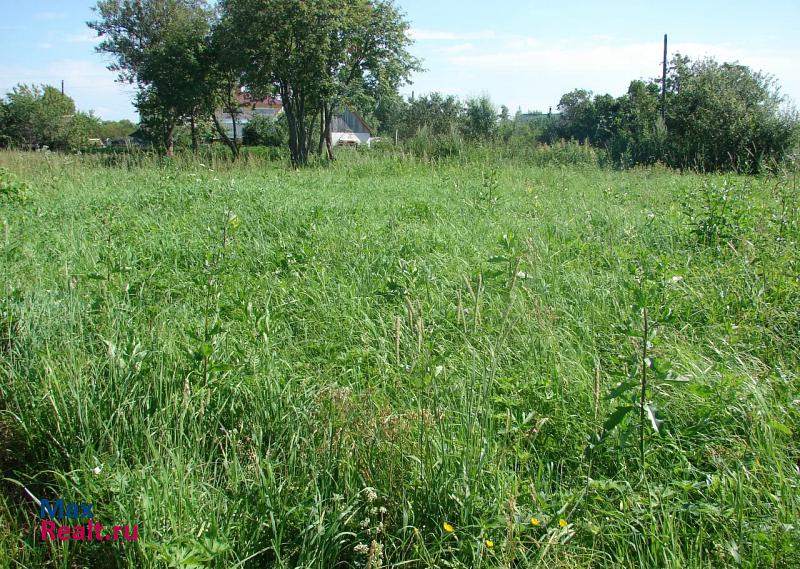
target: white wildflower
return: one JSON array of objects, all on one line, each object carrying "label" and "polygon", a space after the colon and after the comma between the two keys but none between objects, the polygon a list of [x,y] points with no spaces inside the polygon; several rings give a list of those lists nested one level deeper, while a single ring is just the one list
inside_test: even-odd
[{"label": "white wildflower", "polygon": [[353,548],[354,553],[363,555],[367,555],[369,552],[369,547],[367,544],[363,543],[359,543]]}]

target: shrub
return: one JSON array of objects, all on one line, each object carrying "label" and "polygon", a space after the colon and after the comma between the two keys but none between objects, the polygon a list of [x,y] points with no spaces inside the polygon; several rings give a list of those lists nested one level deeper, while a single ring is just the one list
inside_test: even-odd
[{"label": "shrub", "polygon": [[288,129],[286,122],[285,115],[281,115],[277,117],[257,116],[252,118],[245,126],[243,130],[243,144],[249,146],[282,147],[288,145]]}]

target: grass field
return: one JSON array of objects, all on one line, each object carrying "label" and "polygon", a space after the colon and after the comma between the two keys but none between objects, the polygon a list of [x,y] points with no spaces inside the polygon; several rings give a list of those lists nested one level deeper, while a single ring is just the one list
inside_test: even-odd
[{"label": "grass field", "polygon": [[[800,567],[800,277],[798,187],[792,174],[763,178],[681,174],[658,168],[623,172],[592,166],[511,161],[486,153],[434,163],[398,155],[344,153],[335,165],[294,172],[279,164],[206,165],[191,159],[107,165],[100,158],[0,153],[2,304],[0,311],[0,460],[4,477],[0,499],[0,567],[279,567],[283,568],[416,567]],[[42,542],[35,498],[93,503],[95,520],[105,524],[139,524],[138,542]]]}]

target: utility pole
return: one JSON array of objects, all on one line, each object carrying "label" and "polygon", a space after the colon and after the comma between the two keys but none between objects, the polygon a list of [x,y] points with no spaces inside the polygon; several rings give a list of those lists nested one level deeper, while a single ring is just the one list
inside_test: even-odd
[{"label": "utility pole", "polygon": [[665,121],[666,107],[666,85],[667,63],[667,43],[668,41],[667,34],[664,34],[664,46],[663,50],[662,73],[662,82],[661,105],[661,114],[662,122]]},{"label": "utility pole", "polygon": [[63,96],[65,91],[64,86],[64,81],[62,78],[61,83],[61,93]]}]

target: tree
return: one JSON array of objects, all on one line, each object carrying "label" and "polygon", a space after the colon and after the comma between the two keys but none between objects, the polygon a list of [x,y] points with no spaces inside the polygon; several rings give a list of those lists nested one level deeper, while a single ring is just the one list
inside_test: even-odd
[{"label": "tree", "polygon": [[362,96],[390,90],[407,78],[416,61],[405,51],[409,41],[406,32],[408,25],[390,2],[377,0],[318,0],[314,2],[299,2],[291,0],[223,0],[221,7],[225,26],[236,31],[230,48],[239,56],[243,80],[249,91],[258,96],[279,94],[288,124],[290,157],[295,167],[307,163],[310,146],[318,119],[321,138],[330,145],[330,124],[337,106]]},{"label": "tree", "polygon": [[402,124],[408,108],[408,103],[402,96],[395,92],[391,92],[380,95],[376,105],[372,114],[373,126],[380,134],[391,136],[393,140],[396,133],[402,128]]},{"label": "tree", "polygon": [[344,12],[344,27],[340,30],[333,30],[329,55],[327,75],[330,81],[330,93],[323,99],[320,111],[321,125],[319,152],[325,143],[328,158],[333,159],[331,140],[331,122],[335,113],[341,111],[344,106],[360,109],[366,115],[365,109],[375,109],[381,99],[396,96],[398,87],[409,81],[411,72],[421,68],[418,60],[410,55],[406,48],[412,43],[407,33],[409,26],[399,11],[389,1],[343,1],[342,5]]},{"label": "tree", "polygon": [[99,123],[91,133],[93,136],[102,140],[109,139],[114,139],[125,138],[137,130],[137,126],[129,120],[125,119],[117,121],[100,121]]},{"label": "tree", "polygon": [[501,105],[500,110],[499,118],[501,122],[506,122],[510,120],[510,113],[509,108],[505,105]]},{"label": "tree", "polygon": [[482,140],[484,141],[493,139],[497,126],[497,115],[495,107],[487,95],[467,100],[464,115],[464,130],[467,137],[472,140]]},{"label": "tree", "polygon": [[[190,120],[193,126],[203,105],[203,98],[207,76],[207,60],[205,56],[211,23],[211,12],[204,0],[100,0],[95,8],[100,18],[87,24],[104,40],[96,48],[98,52],[110,54],[116,59],[108,68],[117,72],[119,81],[136,84],[138,90],[136,105],[143,120],[158,136],[167,154],[173,154],[173,135],[176,126],[184,119]],[[195,147],[198,140],[193,136]]]},{"label": "tree", "polygon": [[276,147],[285,146],[288,140],[288,129],[286,125],[285,115],[282,114],[276,117],[260,116],[256,115],[244,126],[242,142],[246,145],[252,145]]},{"label": "tree", "polygon": [[784,109],[778,86],[772,78],[735,63],[719,63],[711,59],[694,62],[678,54],[672,59],[666,85],[666,117],[661,118],[660,79],[631,81],[627,94],[616,99],[609,95],[594,97],[586,90],[575,90],[562,96],[559,106],[561,116],[558,124],[543,135],[546,141],[556,137],[588,140],[593,145],[607,149],[618,164],[651,164],[659,160],[673,167],[712,170],[732,169],[748,173],[758,173],[767,162],[780,160],[791,150],[798,130],[798,122],[795,114]]},{"label": "tree", "polygon": [[589,139],[596,127],[596,118],[592,92],[582,89],[575,89],[561,97],[558,106],[560,113],[560,122],[558,129],[561,137],[581,141]]},{"label": "tree", "polygon": [[409,138],[424,128],[433,136],[450,135],[459,131],[462,123],[464,108],[459,99],[451,95],[445,96],[437,92],[411,99],[407,107],[401,131],[401,135],[405,138]]},{"label": "tree", "polygon": [[86,115],[77,114],[74,101],[54,87],[47,85],[42,86],[18,84],[6,96],[7,101],[3,104],[2,133],[9,144],[25,148],[37,148],[45,146],[55,150],[70,150],[80,146],[82,133],[78,128],[86,124]]},{"label": "tree", "polygon": [[[237,50],[237,30],[231,27],[233,23],[231,18],[217,18],[212,30],[210,45],[205,58],[206,75],[202,97],[205,113],[210,116],[218,135],[231,151],[234,161],[239,155],[238,139],[240,139],[239,120],[241,109],[239,97],[243,80],[243,71],[242,66],[246,65],[246,61]],[[232,118],[232,132],[230,137],[225,127],[221,124],[217,115],[219,109]]]},{"label": "tree", "polygon": [[738,63],[719,63],[710,58],[692,63],[678,54],[671,62],[666,103],[667,107],[666,126],[669,136],[669,161],[675,165],[715,170],[729,168],[752,173],[760,171],[765,161],[783,155],[791,145],[796,126],[796,118],[782,111],[783,98],[774,79]]}]

